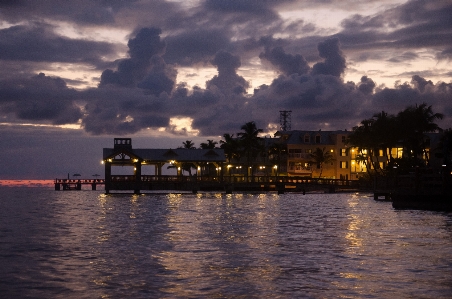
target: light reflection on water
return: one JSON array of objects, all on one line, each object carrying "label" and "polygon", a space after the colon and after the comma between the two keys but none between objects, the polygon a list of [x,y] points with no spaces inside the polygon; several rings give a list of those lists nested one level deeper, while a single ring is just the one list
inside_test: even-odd
[{"label": "light reflection on water", "polygon": [[367,194],[229,194],[213,193],[189,194],[105,195],[98,191],[59,192],[47,189],[7,188],[0,193],[0,293],[7,297],[58,298],[267,298],[450,298],[452,293],[452,214],[418,211],[395,211],[387,202],[376,202]]}]

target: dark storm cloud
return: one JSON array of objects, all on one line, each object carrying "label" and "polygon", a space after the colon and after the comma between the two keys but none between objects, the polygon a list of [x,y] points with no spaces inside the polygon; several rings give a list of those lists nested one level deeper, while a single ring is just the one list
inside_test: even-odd
[{"label": "dark storm cloud", "polygon": [[[393,114],[411,104],[426,102],[445,111],[450,111],[451,99],[450,83],[434,83],[420,72],[410,83],[401,82],[394,88],[379,88],[371,76],[362,76],[360,82],[344,82],[343,77],[346,67],[346,56],[360,57],[362,61],[376,57],[374,49],[390,52],[395,47],[400,49],[397,56],[379,52],[380,58],[401,63],[417,58],[416,47],[421,44],[429,45],[438,52],[432,54],[446,59],[451,56],[449,4],[441,1],[411,1],[372,16],[353,16],[343,22],[341,32],[333,36],[323,36],[314,27],[301,21],[289,22],[282,20],[276,9],[280,5],[327,5],[318,1],[224,1],[210,0],[199,2],[199,6],[184,10],[178,3],[154,2],[89,1],[83,8],[69,3],[67,7],[47,7],[57,2],[47,1],[42,7],[30,1],[20,3],[0,12],[9,21],[28,16],[41,22],[31,27],[23,25],[0,30],[0,47],[8,51],[0,51],[0,60],[19,60],[59,62],[84,62],[99,66],[102,62],[100,57],[113,53],[114,45],[66,39],[55,34],[52,27],[43,26],[45,19],[54,14],[55,20],[80,21],[77,26],[108,24],[117,28],[140,25],[128,42],[129,56],[102,73],[99,87],[78,91],[68,88],[62,79],[37,76],[27,81],[1,81],[0,102],[3,113],[23,119],[56,123],[76,123],[80,118],[86,132],[93,134],[130,134],[148,128],[164,128],[175,134],[185,134],[187,130],[177,130],[169,125],[171,117],[185,117],[193,119],[193,127],[203,135],[219,135],[237,132],[244,122],[254,120],[264,129],[269,123],[278,123],[279,110],[292,110],[292,128],[324,129],[327,122],[334,128],[350,128],[382,109]],[[246,95],[245,91],[251,85],[238,72],[252,65],[258,56],[264,62],[269,61],[281,74],[269,84],[255,89],[254,95]],[[206,82],[206,88],[197,87],[190,89],[182,82],[177,82],[177,66],[204,66],[210,62],[219,73]],[[36,92],[35,82],[41,82],[43,90]],[[83,103],[83,114],[76,104]],[[37,50],[48,47],[49,53]]]},{"label": "dark storm cloud", "polygon": [[359,92],[360,90],[363,94],[368,95],[372,94],[376,85],[374,81],[366,76],[363,76],[358,86]]},{"label": "dark storm cloud", "polygon": [[414,75],[410,84],[406,82],[396,85],[395,88],[385,88],[376,92],[372,99],[372,104],[376,107],[384,107],[384,110],[394,114],[406,107],[412,105],[426,103],[432,106],[435,112],[442,112],[450,109],[452,101],[452,84],[450,83],[438,82],[437,84],[433,84],[430,80]]},{"label": "dark storm cloud", "polygon": [[241,65],[240,58],[231,54],[231,53],[224,51],[219,51],[212,60],[212,64],[217,67],[218,71],[218,75],[214,76],[211,80],[207,81],[206,84],[207,88],[211,88],[214,86],[226,92],[231,91],[236,94],[245,93],[247,88],[249,87],[249,83],[241,76],[237,75],[236,71]]},{"label": "dark storm cloud", "polygon": [[[447,49],[451,49],[452,45],[452,2],[438,0],[434,1],[420,0],[414,0],[385,11],[373,16],[367,16],[355,15],[345,20],[341,23],[343,30],[335,36],[340,38],[341,42],[346,49],[358,52],[365,51],[373,51],[381,49],[402,49],[407,50],[411,49],[416,50],[424,47],[428,47],[437,51],[438,57],[451,57],[447,53]],[[409,56],[402,57],[398,56],[397,62],[413,59]],[[367,58],[376,58],[370,54]]]},{"label": "dark storm cloud", "polygon": [[83,40],[75,40],[59,36],[54,33],[52,27],[44,24],[35,24],[30,26],[21,25],[15,26],[0,30],[0,60],[47,62],[82,63],[86,63],[98,66],[104,64],[99,57],[113,53],[113,45],[102,42],[95,42]]},{"label": "dark storm cloud", "polygon": [[174,81],[168,77],[164,78],[166,74],[165,69],[166,65],[162,59],[158,57],[152,58],[155,56],[160,56],[165,53],[166,43],[160,39],[161,30],[157,28],[142,28],[135,37],[130,39],[128,43],[130,58],[121,60],[118,64],[118,70],[114,71],[110,69],[105,70],[102,74],[99,86],[102,87],[110,84],[118,86],[131,87],[136,87],[138,83],[141,88],[147,89],[154,94],[164,90],[168,89],[168,85],[173,85]]},{"label": "dark storm cloud", "polygon": [[288,75],[295,74],[299,74],[299,75],[308,73],[311,70],[307,62],[302,55],[298,54],[294,55],[286,54],[282,47],[276,47],[272,49],[266,48],[264,52],[259,55],[260,58],[267,60],[274,65],[278,67],[278,68],[283,74]]},{"label": "dark storm cloud", "polygon": [[86,115],[83,119],[82,125],[85,131],[95,135],[106,134],[125,134],[134,133],[146,128],[156,128],[168,126],[169,118],[164,112],[169,110],[166,106],[167,98],[144,94],[143,89],[134,88],[136,89],[118,87],[111,85],[101,88],[91,89],[80,92],[80,98],[87,99],[85,107]]},{"label": "dark storm cloud", "polygon": [[23,20],[40,20],[46,18],[51,18],[55,20],[68,21],[72,21],[81,24],[95,24],[99,25],[108,24],[113,24],[114,20],[115,12],[122,8],[128,7],[136,1],[124,1],[120,0],[104,1],[79,0],[62,3],[58,0],[34,1],[26,1],[20,0],[18,1],[0,1],[0,15],[2,19],[11,22],[15,22]]},{"label": "dark storm cloud", "polygon": [[345,70],[346,66],[346,61],[341,50],[340,51],[339,38],[332,38],[318,44],[319,56],[325,59],[325,61],[317,63],[313,66],[312,73],[316,75],[317,74],[330,75],[338,77],[342,75]]},{"label": "dark storm cloud", "polygon": [[275,12],[271,9],[271,5],[277,3],[276,1],[249,0],[248,1],[236,0],[223,1],[222,0],[205,0],[205,6],[206,8],[223,12],[240,13],[252,14],[256,15],[260,17],[268,17],[272,18],[275,17]]},{"label": "dark storm cloud", "polygon": [[197,30],[185,32],[177,35],[168,36],[165,40],[168,45],[167,51],[165,54],[165,60],[171,63],[177,63],[181,65],[187,65],[189,66],[198,63],[205,63],[211,60],[218,51],[229,49],[233,47],[229,36],[225,30],[201,28]]},{"label": "dark storm cloud", "polygon": [[55,78],[47,77],[42,73],[29,79],[21,79],[5,80],[0,83],[0,109],[3,113],[15,115],[18,119],[30,121],[49,121],[54,125],[76,123],[83,116],[79,108],[74,103],[78,96],[76,91],[67,87],[65,81],[59,78]]},{"label": "dark storm cloud", "polygon": [[177,75],[177,71],[168,66],[163,59],[163,58],[155,54],[151,59],[151,64],[152,66],[151,70],[147,75],[142,81],[138,83],[137,87],[147,90],[150,94],[158,95],[163,92],[170,94],[174,87]]}]

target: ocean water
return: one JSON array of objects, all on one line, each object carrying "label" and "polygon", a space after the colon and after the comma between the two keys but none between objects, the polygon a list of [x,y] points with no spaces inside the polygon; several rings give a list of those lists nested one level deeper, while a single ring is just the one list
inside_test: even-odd
[{"label": "ocean water", "polygon": [[197,194],[116,194],[106,195],[101,191],[55,191],[50,187],[0,187],[0,298],[452,298],[452,214],[426,211],[395,211],[388,202],[375,202],[369,194],[246,194],[203,193]]}]

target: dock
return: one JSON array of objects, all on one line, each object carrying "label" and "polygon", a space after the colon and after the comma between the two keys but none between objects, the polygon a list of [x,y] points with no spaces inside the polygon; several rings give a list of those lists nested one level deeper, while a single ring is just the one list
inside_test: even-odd
[{"label": "dock", "polygon": [[[194,193],[212,191],[229,193],[238,192],[267,192],[274,191],[281,194],[287,192],[301,192],[322,191],[326,193],[331,193],[357,190],[358,186],[356,181],[335,179],[296,177],[281,176],[277,177],[265,176],[242,177],[234,176],[210,177],[182,176],[160,175],[142,175],[137,181],[137,177],[133,175],[113,175],[109,177],[109,189],[108,194],[111,190],[122,191],[132,190],[136,193],[141,193],[147,191],[161,191],[168,190],[189,191]],[[96,190],[96,186],[101,185],[105,185],[106,179],[81,179],[77,180],[59,179],[55,179],[55,190],[82,190],[82,185],[91,185],[91,190]]]},{"label": "dock", "polygon": [[[358,181],[345,179],[315,178],[303,176],[293,176],[281,175],[278,171],[279,167],[270,161],[262,161],[258,164],[252,164],[247,161],[228,161],[223,149],[219,148],[207,149],[133,149],[131,138],[114,138],[114,148],[103,148],[104,179],[68,179],[55,179],[55,190],[82,190],[82,185],[91,185],[91,190],[96,190],[98,185],[104,185],[106,194],[115,191],[132,191],[137,195],[144,191],[175,190],[196,192],[211,191],[231,193],[236,192],[264,192],[273,191],[281,194],[287,192],[298,192],[303,193],[312,191],[329,193],[358,190]],[[133,170],[131,175],[114,175],[114,167],[125,167]],[[177,170],[177,175],[164,175],[162,171],[163,166],[169,165]],[[183,175],[183,170],[187,164],[195,170],[193,174]],[[145,170],[155,174],[151,175],[144,174]]]},{"label": "dock", "polygon": [[105,185],[105,180],[103,179],[56,179],[54,180],[55,190],[82,190],[82,185],[91,185],[91,190],[96,190],[98,185]]}]

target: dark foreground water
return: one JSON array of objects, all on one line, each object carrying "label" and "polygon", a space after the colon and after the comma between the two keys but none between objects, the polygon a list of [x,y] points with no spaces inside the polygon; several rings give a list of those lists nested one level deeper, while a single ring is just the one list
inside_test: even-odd
[{"label": "dark foreground water", "polygon": [[394,211],[390,203],[376,202],[367,194],[226,194],[105,195],[100,191],[54,191],[49,188],[16,188],[0,187],[0,298],[452,298],[452,214],[421,211]]}]

